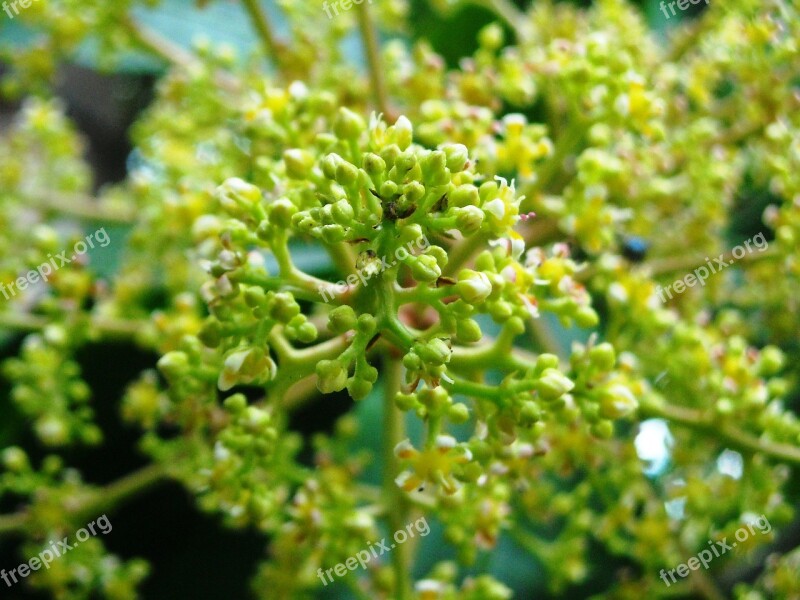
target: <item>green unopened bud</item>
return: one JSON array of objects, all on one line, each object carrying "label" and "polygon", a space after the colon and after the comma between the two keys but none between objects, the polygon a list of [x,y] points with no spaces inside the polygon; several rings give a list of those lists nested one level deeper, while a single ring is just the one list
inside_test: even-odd
[{"label": "green unopened bud", "polygon": [[335,173],[335,180],[341,185],[346,187],[350,186],[356,182],[358,178],[358,169],[349,162],[342,160],[337,165]]},{"label": "green unopened bud", "polygon": [[464,343],[473,343],[479,341],[482,337],[482,333],[479,325],[474,319],[458,319],[456,326],[456,334],[459,340]]},{"label": "green unopened bud", "polygon": [[441,366],[449,362],[452,351],[449,345],[445,340],[439,338],[435,338],[424,343],[418,343],[414,345],[414,351],[421,359],[425,363],[436,366]]},{"label": "green unopened bud", "polygon": [[430,245],[425,249],[424,255],[433,257],[436,261],[440,268],[444,268],[448,262],[448,256],[446,250],[439,246],[434,245]]},{"label": "green unopened bud", "polygon": [[586,306],[582,306],[575,312],[575,320],[578,326],[582,328],[589,328],[597,326],[599,322],[599,318],[596,312],[590,307]]},{"label": "green unopened bud", "polygon": [[324,175],[327,179],[334,180],[336,179],[336,171],[339,164],[343,161],[342,157],[335,153],[332,153],[325,156],[321,161],[320,165]]},{"label": "green unopened bud", "polygon": [[401,150],[404,150],[411,145],[413,137],[413,128],[411,122],[405,116],[401,115],[397,120],[393,128],[395,142]]},{"label": "green unopened bud", "polygon": [[235,394],[227,398],[224,402],[224,407],[230,412],[235,415],[241,413],[247,406],[247,401],[246,397],[242,394]]},{"label": "green unopened bud", "polygon": [[357,323],[357,318],[353,308],[347,305],[342,305],[332,310],[328,315],[328,327],[331,332],[338,335],[346,332],[355,328]]},{"label": "green unopened bud", "polygon": [[316,371],[318,378],[317,387],[323,393],[331,393],[341,391],[347,385],[347,373],[339,361],[333,360],[322,360],[317,364]]},{"label": "green unopened bud", "polygon": [[188,356],[184,352],[178,351],[170,351],[159,359],[157,366],[159,370],[168,380],[173,381],[177,380],[188,374],[190,367]]},{"label": "green unopened bud", "polygon": [[468,184],[464,184],[457,187],[454,191],[449,194],[449,206],[455,207],[479,206],[480,200],[478,189],[474,185]]},{"label": "green unopened bud", "polygon": [[592,364],[601,371],[610,371],[614,366],[616,359],[614,347],[609,343],[602,343],[592,348],[589,352],[589,359]]},{"label": "green unopened bud", "polygon": [[366,129],[366,125],[361,116],[344,107],[341,107],[334,122],[333,130],[337,137],[350,140],[355,139]]},{"label": "green unopened bud", "polygon": [[376,331],[377,327],[377,322],[374,316],[370,314],[363,314],[358,317],[357,326],[358,331],[366,335],[372,335]]},{"label": "green unopened bud", "polygon": [[466,207],[454,209],[456,220],[456,228],[465,235],[470,235],[476,233],[480,228],[484,219],[484,214],[482,210],[476,206],[464,206]]},{"label": "green unopened bud", "polygon": [[321,232],[323,241],[329,244],[335,244],[344,240],[346,236],[346,231],[341,225],[335,224],[328,225],[321,226]]},{"label": "green unopened bud", "polygon": [[526,401],[523,405],[520,411],[520,416],[524,425],[529,426],[541,420],[543,415],[543,412],[541,408],[536,402],[530,401]]},{"label": "green unopened bud", "polygon": [[26,453],[20,448],[16,446],[5,448],[2,453],[2,462],[4,467],[9,471],[17,473],[21,473],[29,468],[29,462]]},{"label": "green unopened bud", "polygon": [[488,278],[484,273],[467,269],[463,269],[458,276],[458,281],[456,288],[464,301],[471,304],[476,304],[484,301],[492,293],[492,285]]},{"label": "green unopened bud", "polygon": [[314,164],[314,159],[313,155],[306,151],[301,149],[286,149],[283,154],[283,158],[287,175],[293,179],[304,179],[308,177]]},{"label": "green unopened bud", "polygon": [[215,192],[215,196],[224,210],[233,216],[240,217],[246,214],[250,214],[255,206],[261,202],[262,198],[262,192],[258,187],[239,178],[234,178],[228,179],[219,186]]},{"label": "green unopened bud", "polygon": [[435,257],[428,255],[423,255],[416,257],[412,257],[409,261],[412,275],[416,281],[423,282],[432,282],[437,280],[442,274],[441,269],[438,264]]},{"label": "green unopened bud", "polygon": [[630,390],[625,386],[621,384],[614,384],[603,391],[600,406],[602,416],[608,419],[617,419],[628,415],[635,411],[638,407],[638,403]]},{"label": "green unopened bud", "polygon": [[543,353],[538,356],[536,362],[536,371],[541,373],[548,369],[554,369],[558,368],[559,364],[559,358],[557,355],[549,353]]},{"label": "green unopened bud", "polygon": [[343,199],[336,202],[331,206],[331,215],[335,222],[340,225],[349,225],[352,223],[354,216],[354,210],[348,201]]},{"label": "green unopened bud", "polygon": [[535,388],[544,401],[552,401],[556,400],[574,388],[574,383],[562,373],[556,369],[548,368],[543,372],[541,378],[535,383]]},{"label": "green unopened bud", "polygon": [[766,346],[761,351],[758,364],[758,370],[760,375],[765,376],[771,376],[779,372],[783,367],[785,358],[783,352],[778,348],[774,346]]},{"label": "green unopened bud", "polygon": [[287,323],[295,316],[300,313],[300,307],[290,293],[286,292],[279,292],[274,295],[270,312],[271,317],[283,323]]},{"label": "green unopened bud", "polygon": [[413,204],[421,200],[425,193],[425,187],[418,182],[413,181],[403,186],[403,193],[408,203]]},{"label": "green unopened bud", "polygon": [[395,404],[399,410],[404,411],[412,410],[417,407],[418,403],[415,394],[408,394],[398,393],[394,399]]},{"label": "green unopened bud", "polygon": [[393,197],[398,194],[399,187],[395,181],[387,180],[381,185],[380,192],[381,197],[385,199],[389,199]]},{"label": "green unopened bud", "polygon": [[470,416],[468,407],[464,404],[460,403],[455,403],[448,410],[448,419],[455,424],[462,424],[467,422]]},{"label": "green unopened bud", "polygon": [[348,392],[352,399],[357,401],[366,397],[372,389],[373,385],[369,382],[362,379],[352,378],[348,381],[347,388]]},{"label": "green unopened bud", "polygon": [[457,173],[463,171],[467,164],[469,159],[468,149],[462,144],[448,144],[441,147],[446,157],[446,168],[452,173]]},{"label": "green unopened bud", "polygon": [[494,319],[500,322],[503,322],[508,319],[513,315],[513,305],[503,300],[500,300],[487,303],[487,307],[489,312]]},{"label": "green unopened bud", "polygon": [[363,158],[363,162],[362,164],[365,171],[371,176],[375,176],[384,173],[386,170],[386,162],[379,156],[373,153],[366,153]]},{"label": "green unopened bud", "polygon": [[504,40],[504,33],[502,27],[497,23],[491,23],[481,29],[478,34],[478,39],[480,46],[489,50],[496,50],[502,47]]},{"label": "green unopened bud", "polygon": [[612,421],[603,419],[593,424],[590,429],[591,433],[595,436],[601,439],[612,439],[614,432],[614,426]]},{"label": "green unopened bud", "polygon": [[450,179],[447,170],[447,159],[445,153],[441,151],[433,151],[424,158],[421,165],[423,177],[426,184],[433,186],[439,186],[447,184]]},{"label": "green unopened bud", "polygon": [[387,146],[381,150],[380,156],[385,162],[387,169],[391,169],[394,165],[398,157],[402,154],[402,151],[397,144],[392,144]]},{"label": "green unopened bud", "polygon": [[270,222],[274,225],[282,229],[288,229],[292,222],[292,218],[298,211],[297,207],[287,198],[279,198],[269,206],[267,214]]},{"label": "green unopened bud", "polygon": [[220,322],[216,319],[210,316],[204,323],[198,334],[198,338],[207,348],[217,348],[221,342],[222,334],[222,328]]},{"label": "green unopened bud", "polygon": [[420,358],[416,353],[412,351],[406,354],[403,358],[403,365],[408,371],[415,372],[420,370],[422,366],[422,362]]}]

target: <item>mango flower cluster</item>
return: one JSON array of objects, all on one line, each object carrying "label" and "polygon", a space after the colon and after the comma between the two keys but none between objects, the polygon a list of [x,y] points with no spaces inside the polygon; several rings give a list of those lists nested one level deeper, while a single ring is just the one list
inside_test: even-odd
[{"label": "mango flower cluster", "polygon": [[[170,476],[193,492],[199,505],[235,528],[254,527],[270,539],[270,553],[253,582],[260,597],[304,597],[320,584],[315,572],[344,561],[413,512],[438,522],[462,565],[470,565],[509,537],[541,566],[554,594],[589,582],[598,547],[624,564],[607,593],[616,597],[654,597],[663,590],[656,574],[738,529],[750,513],[765,514],[778,530],[794,518],[790,465],[799,463],[800,424],[788,401],[796,381],[799,210],[798,8],[782,0],[712,2],[700,20],[663,38],[650,34],[638,9],[619,0],[603,0],[586,9],[544,0],[480,29],[476,50],[453,67],[426,42],[390,41],[371,57],[369,78],[344,56],[340,43],[366,24],[356,9],[330,21],[309,3],[279,3],[294,40],[265,39],[275,70],[268,78],[255,62],[240,63],[226,45],[200,41],[173,57],[151,105],[134,126],[129,178],[93,197],[79,137],[57,101],[30,99],[0,145],[1,247],[26,249],[0,256],[4,281],[69,245],[70,235],[47,225],[27,226],[75,206],[69,220],[95,216],[131,226],[119,271],[106,282],[87,263],[72,264],[34,294],[2,305],[0,325],[26,334],[18,356],[3,365],[14,404],[49,451],[102,441],[78,356],[96,341],[132,341],[163,357],[129,386],[120,404],[124,419],[144,430],[140,446],[154,464],[135,476],[143,486]],[[137,21],[134,0],[49,10],[40,2],[18,17],[38,31],[36,44],[0,52],[13,63],[4,91],[46,87],[58,64],[96,30],[103,63],[111,66],[127,48],[170,49]],[[0,517],[0,530],[25,534],[27,551],[41,538],[67,533],[77,509],[90,511],[105,494],[54,453],[35,461],[20,447],[3,451],[0,495],[27,501],[22,519]],[[406,547],[352,580],[357,594],[419,600],[510,598],[510,589],[486,573],[467,577],[455,561],[438,562],[412,583]],[[31,574],[30,585],[62,597],[134,598],[147,566],[110,555],[99,541],[67,557],[62,570]],[[655,288],[757,233],[768,236],[771,248],[662,307]],[[760,579],[730,592],[741,600],[758,600],[796,593],[797,551],[768,559]],[[296,409],[346,397],[357,402],[329,433],[304,438],[289,425]],[[383,485],[369,480],[371,454],[357,423],[384,394]],[[403,0],[369,4],[385,34],[413,24]],[[363,268],[378,276],[323,303],[318,290]],[[665,457],[648,462],[639,452],[639,434],[661,431]],[[687,581],[680,593],[714,597],[713,573],[701,582]],[[565,350],[551,338],[561,325],[578,340]],[[424,237],[429,243],[403,255],[397,251]],[[464,2],[435,3],[440,10],[457,10]],[[303,261],[309,246],[325,253]],[[742,218],[752,206],[759,223]],[[752,544],[772,545],[775,533]]]}]

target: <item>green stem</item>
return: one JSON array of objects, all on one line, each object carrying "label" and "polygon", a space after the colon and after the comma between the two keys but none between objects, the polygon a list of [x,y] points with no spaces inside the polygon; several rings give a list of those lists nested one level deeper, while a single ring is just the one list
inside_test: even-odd
[{"label": "green stem", "polygon": [[[387,508],[389,529],[393,533],[405,528],[408,511],[408,505],[402,491],[394,481],[400,470],[394,451],[395,446],[405,437],[404,424],[404,414],[394,405],[394,398],[402,383],[402,363],[397,359],[389,357],[386,361],[384,375],[383,456],[383,490],[384,502]],[[411,563],[410,549],[403,543],[394,548],[391,555],[395,579],[395,593],[393,597],[398,600],[406,600],[411,598],[411,588],[409,578]]]},{"label": "green stem", "polygon": [[[154,31],[140,24],[132,16],[128,15],[122,19],[122,24],[137,45],[145,50],[159,57],[169,64],[185,70],[191,70],[200,66],[200,62],[194,55],[168,39],[163,37]],[[218,69],[214,74],[216,83],[221,87],[227,90],[234,91],[239,87],[239,82],[231,74]]]},{"label": "green stem", "polygon": [[[97,330],[101,336],[107,339],[128,339],[134,337],[142,331],[143,325],[142,321],[115,319],[95,316],[91,318],[90,328]],[[13,312],[0,312],[0,329],[7,329],[31,332],[44,330],[52,321],[45,317],[11,311]]]},{"label": "green stem", "polygon": [[243,0],[244,6],[256,31],[260,37],[264,46],[267,55],[273,59],[278,70],[282,73],[284,64],[285,50],[275,37],[272,31],[269,21],[258,0]]},{"label": "green stem", "polygon": [[640,408],[640,414],[646,418],[663,418],[669,421],[703,432],[711,434],[734,447],[746,452],[761,453],[783,462],[792,463],[800,465],[800,448],[787,444],[765,441],[754,435],[723,421],[712,415],[707,415],[698,410],[665,404],[659,405],[650,403]]},{"label": "green stem", "polygon": [[69,195],[59,194],[58,198],[54,198],[47,194],[26,194],[25,198],[31,206],[41,211],[47,216],[57,216],[62,215],[90,222],[121,224],[130,224],[134,223],[136,215],[134,211],[122,209],[111,209],[104,207],[94,198],[77,194]]},{"label": "green stem", "polygon": [[380,63],[380,55],[377,30],[370,13],[370,2],[362,2],[356,9],[358,24],[367,61],[374,100],[379,111],[383,113],[386,118],[390,118],[388,94],[383,68]]},{"label": "green stem", "polygon": [[[151,464],[104,487],[95,490],[85,496],[87,500],[70,509],[69,513],[72,518],[86,518],[115,508],[117,504],[138,494],[167,477],[167,469],[160,464]],[[0,535],[24,531],[32,519],[29,512],[25,512],[8,515],[0,515]]]}]

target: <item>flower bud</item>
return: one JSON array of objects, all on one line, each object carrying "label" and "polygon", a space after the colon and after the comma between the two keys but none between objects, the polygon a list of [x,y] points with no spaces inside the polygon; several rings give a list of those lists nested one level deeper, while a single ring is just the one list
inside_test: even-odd
[{"label": "flower bud", "polygon": [[435,338],[424,343],[416,343],[414,346],[414,351],[425,363],[436,366],[441,366],[449,362],[452,351],[449,345],[445,340],[439,338]]},{"label": "flower bud", "polygon": [[349,305],[342,305],[332,310],[328,315],[328,329],[335,334],[341,334],[356,328],[357,320],[354,310]]},{"label": "flower bud", "polygon": [[399,393],[394,397],[394,402],[398,409],[402,411],[407,411],[412,409],[416,407],[418,403],[415,394],[407,394]]},{"label": "flower bud", "polygon": [[337,167],[343,160],[337,153],[332,153],[325,156],[322,160],[320,164],[323,173],[327,179],[334,180],[336,179],[336,173]]},{"label": "flower bud", "polygon": [[376,331],[377,327],[377,322],[374,316],[370,314],[361,314],[358,318],[356,327],[358,331],[366,335],[372,335]]},{"label": "flower bud", "polygon": [[446,157],[446,168],[452,173],[457,173],[463,171],[467,164],[469,159],[468,149],[462,144],[448,144],[441,147]]},{"label": "flower bud", "polygon": [[346,161],[342,160],[336,165],[335,176],[335,180],[341,185],[345,187],[353,185],[358,180],[358,169],[353,165]]},{"label": "flower bud", "polygon": [[432,282],[437,280],[442,274],[441,269],[438,264],[435,257],[428,255],[422,255],[417,257],[412,257],[409,261],[412,275],[414,279],[420,282]]},{"label": "flower bud", "polygon": [[356,401],[363,399],[369,394],[372,389],[373,385],[369,382],[362,379],[352,378],[348,381],[347,388],[348,392],[352,399]]},{"label": "flower bud", "polygon": [[239,178],[228,178],[228,179],[216,189],[215,196],[224,210],[233,216],[240,217],[251,213],[252,209],[262,200],[262,192],[258,187],[247,182]]},{"label": "flower bud", "polygon": [[2,453],[2,462],[4,467],[9,471],[17,473],[23,472],[29,468],[29,462],[26,453],[20,448],[16,446],[5,448]]},{"label": "flower bud", "polygon": [[468,206],[455,209],[456,213],[456,228],[465,235],[470,235],[476,233],[481,227],[484,218],[484,214],[482,210],[476,206]]},{"label": "flower bud", "polygon": [[624,417],[630,414],[638,408],[638,404],[632,392],[625,386],[621,384],[615,384],[603,390],[600,406],[600,411],[602,416],[608,419],[616,419]]},{"label": "flower bud", "polygon": [[282,229],[288,229],[292,222],[292,218],[298,211],[297,207],[287,198],[280,198],[269,206],[267,213],[270,223]]},{"label": "flower bud", "polygon": [[479,341],[482,337],[482,332],[478,323],[472,319],[458,319],[456,326],[456,334],[460,342],[467,343],[473,343]]},{"label": "flower bud", "polygon": [[343,199],[336,202],[331,206],[331,215],[335,222],[340,225],[349,225],[352,223],[354,216],[354,210],[348,201]]},{"label": "flower bud", "polygon": [[323,241],[329,244],[335,244],[344,240],[346,236],[346,232],[342,226],[337,224],[332,224],[328,225],[324,225],[321,229],[321,233]]},{"label": "flower bud", "polygon": [[405,196],[406,200],[409,204],[413,204],[419,201],[425,194],[425,187],[418,182],[413,181],[403,186],[403,193]]},{"label": "flower bud", "polygon": [[381,185],[380,192],[381,197],[387,199],[392,197],[398,194],[398,186],[396,182],[388,180]]},{"label": "flower bud", "polygon": [[462,424],[467,422],[470,417],[468,408],[465,404],[459,403],[454,403],[448,410],[447,416],[450,421],[455,424]]},{"label": "flower bud", "polygon": [[592,348],[589,352],[589,359],[593,366],[604,372],[610,371],[614,366],[616,359],[614,347],[609,343],[602,343]]},{"label": "flower bud", "polygon": [[365,171],[371,176],[375,176],[385,172],[386,170],[386,162],[379,156],[373,153],[366,153],[363,158],[363,162],[362,164]]},{"label": "flower bud", "polygon": [[464,301],[471,304],[475,304],[483,302],[492,292],[492,285],[488,278],[484,273],[467,269],[463,269],[458,276],[458,281],[456,288]]},{"label": "flower bud", "polygon": [[189,373],[190,367],[188,357],[184,352],[178,351],[170,351],[159,359],[157,366],[159,370],[169,381],[175,381]]},{"label": "flower bud", "polygon": [[362,132],[366,130],[366,125],[361,116],[344,107],[340,107],[339,111],[333,125],[333,130],[336,136],[342,139],[352,140],[357,139]]},{"label": "flower bud", "polygon": [[556,400],[574,388],[574,383],[562,373],[556,369],[552,368],[548,368],[543,372],[541,378],[535,383],[535,388],[544,401],[552,401]]},{"label": "flower bud", "polygon": [[401,150],[404,150],[411,145],[413,137],[413,128],[411,123],[407,117],[401,115],[397,120],[394,126],[392,127],[394,135],[394,141]]},{"label": "flower bud", "polygon": [[207,348],[217,348],[221,342],[222,334],[222,328],[220,322],[216,319],[212,317],[207,318],[198,334],[198,338]]},{"label": "flower bud", "polygon": [[283,159],[285,166],[287,175],[293,179],[304,179],[308,177],[314,164],[314,157],[307,151],[300,149],[286,149],[283,154]]},{"label": "flower bud", "polygon": [[318,378],[317,387],[323,393],[331,393],[341,391],[345,386],[347,382],[347,372],[339,361],[335,360],[322,360],[317,364],[316,371]]},{"label": "flower bud", "polygon": [[464,184],[457,187],[454,191],[449,194],[449,205],[452,207],[457,207],[478,206],[480,202],[480,198],[478,190],[474,185],[468,184]]},{"label": "flower bud", "polygon": [[582,328],[591,328],[597,326],[599,322],[599,318],[596,312],[590,306],[581,306],[576,312],[574,317],[577,325]]},{"label": "flower bud", "polygon": [[426,249],[425,254],[426,255],[434,257],[438,265],[443,268],[447,265],[448,261],[448,256],[446,250],[439,246],[430,246]]},{"label": "flower bud", "polygon": [[300,307],[290,293],[286,292],[279,292],[274,295],[270,309],[270,317],[283,323],[287,323],[295,316],[300,313]]},{"label": "flower bud", "polygon": [[441,151],[433,151],[424,158],[421,165],[424,180],[426,184],[433,186],[439,186],[447,184],[449,180],[446,164],[447,160],[445,153]]}]

